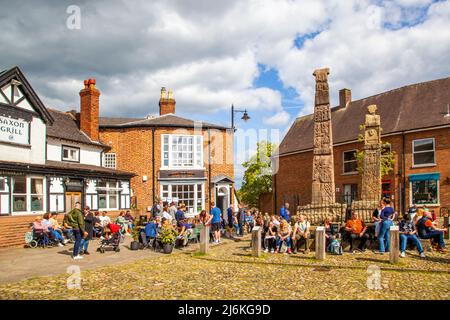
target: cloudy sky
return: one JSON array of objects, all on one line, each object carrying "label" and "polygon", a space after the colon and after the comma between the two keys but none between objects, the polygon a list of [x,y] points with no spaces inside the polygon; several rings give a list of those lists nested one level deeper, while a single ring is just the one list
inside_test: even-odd
[{"label": "cloudy sky", "polygon": [[[78,108],[80,91],[83,79],[95,77],[102,94],[100,107],[102,116],[143,116],[157,113],[159,93],[161,86],[173,89],[179,115],[230,126],[230,105],[248,109],[251,119],[247,124],[237,120],[237,136],[257,136],[244,147],[248,151],[236,150],[239,164],[255,148],[254,140],[269,137],[275,141],[280,140],[296,117],[310,113],[313,109],[314,79],[311,74],[315,68],[329,67],[331,71],[329,79],[333,106],[338,103],[337,95],[340,88],[351,88],[354,100],[405,85],[450,76],[450,1],[410,0],[301,0],[297,1],[243,0],[113,1],[109,0],[85,1],[38,1],[1,1],[0,24],[0,70],[19,65],[47,106],[63,110]],[[71,4],[79,7],[81,20],[74,21]],[[236,166],[237,181],[242,174],[242,167]]]}]

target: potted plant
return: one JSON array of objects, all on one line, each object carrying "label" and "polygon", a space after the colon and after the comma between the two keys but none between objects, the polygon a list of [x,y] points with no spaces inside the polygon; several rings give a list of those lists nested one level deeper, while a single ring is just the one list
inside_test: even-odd
[{"label": "potted plant", "polygon": [[138,225],[139,224],[136,224],[133,229],[131,234],[133,239],[133,240],[130,244],[130,249],[133,250],[138,250],[140,247],[139,237],[140,229]]},{"label": "potted plant", "polygon": [[164,253],[169,254],[172,252],[176,239],[176,231],[169,227],[165,227],[161,229],[160,234],[160,241],[162,245]]}]

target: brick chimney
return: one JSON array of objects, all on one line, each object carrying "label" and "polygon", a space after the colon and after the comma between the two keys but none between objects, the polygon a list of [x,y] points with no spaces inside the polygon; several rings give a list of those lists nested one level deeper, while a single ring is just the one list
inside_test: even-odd
[{"label": "brick chimney", "polygon": [[166,88],[162,86],[161,90],[161,94],[159,102],[159,112],[160,116],[168,114],[175,114],[175,105],[176,103],[174,98],[173,100],[173,94],[171,90],[168,91],[167,96],[166,93]]},{"label": "brick chimney", "polygon": [[79,92],[80,98],[80,129],[90,137],[94,141],[99,141],[99,101],[100,91],[95,87],[96,81],[95,79],[84,80],[84,88]]},{"label": "brick chimney", "polygon": [[348,106],[351,101],[351,90],[346,88],[339,90],[339,108],[344,108],[348,107]]}]

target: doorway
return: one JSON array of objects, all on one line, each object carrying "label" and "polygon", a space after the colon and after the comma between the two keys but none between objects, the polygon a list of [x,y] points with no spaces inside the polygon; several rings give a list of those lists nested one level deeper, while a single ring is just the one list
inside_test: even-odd
[{"label": "doorway", "polygon": [[[219,187],[217,191],[217,198],[216,205],[221,211],[223,214],[228,208],[228,188],[226,187]],[[225,213],[224,218],[226,215]]]},{"label": "doorway", "polygon": [[71,211],[75,206],[76,201],[81,203],[82,196],[81,192],[66,192],[65,195],[65,202],[66,208],[65,206],[66,212],[67,212]]}]

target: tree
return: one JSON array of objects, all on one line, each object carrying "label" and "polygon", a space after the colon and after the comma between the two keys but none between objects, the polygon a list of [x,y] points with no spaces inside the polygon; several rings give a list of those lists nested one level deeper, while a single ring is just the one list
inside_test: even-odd
[{"label": "tree", "polygon": [[272,165],[271,156],[276,147],[276,145],[262,139],[257,145],[257,152],[247,161],[242,164],[245,169],[242,186],[238,192],[241,201],[251,206],[257,207],[260,195],[264,193],[272,191]]}]

